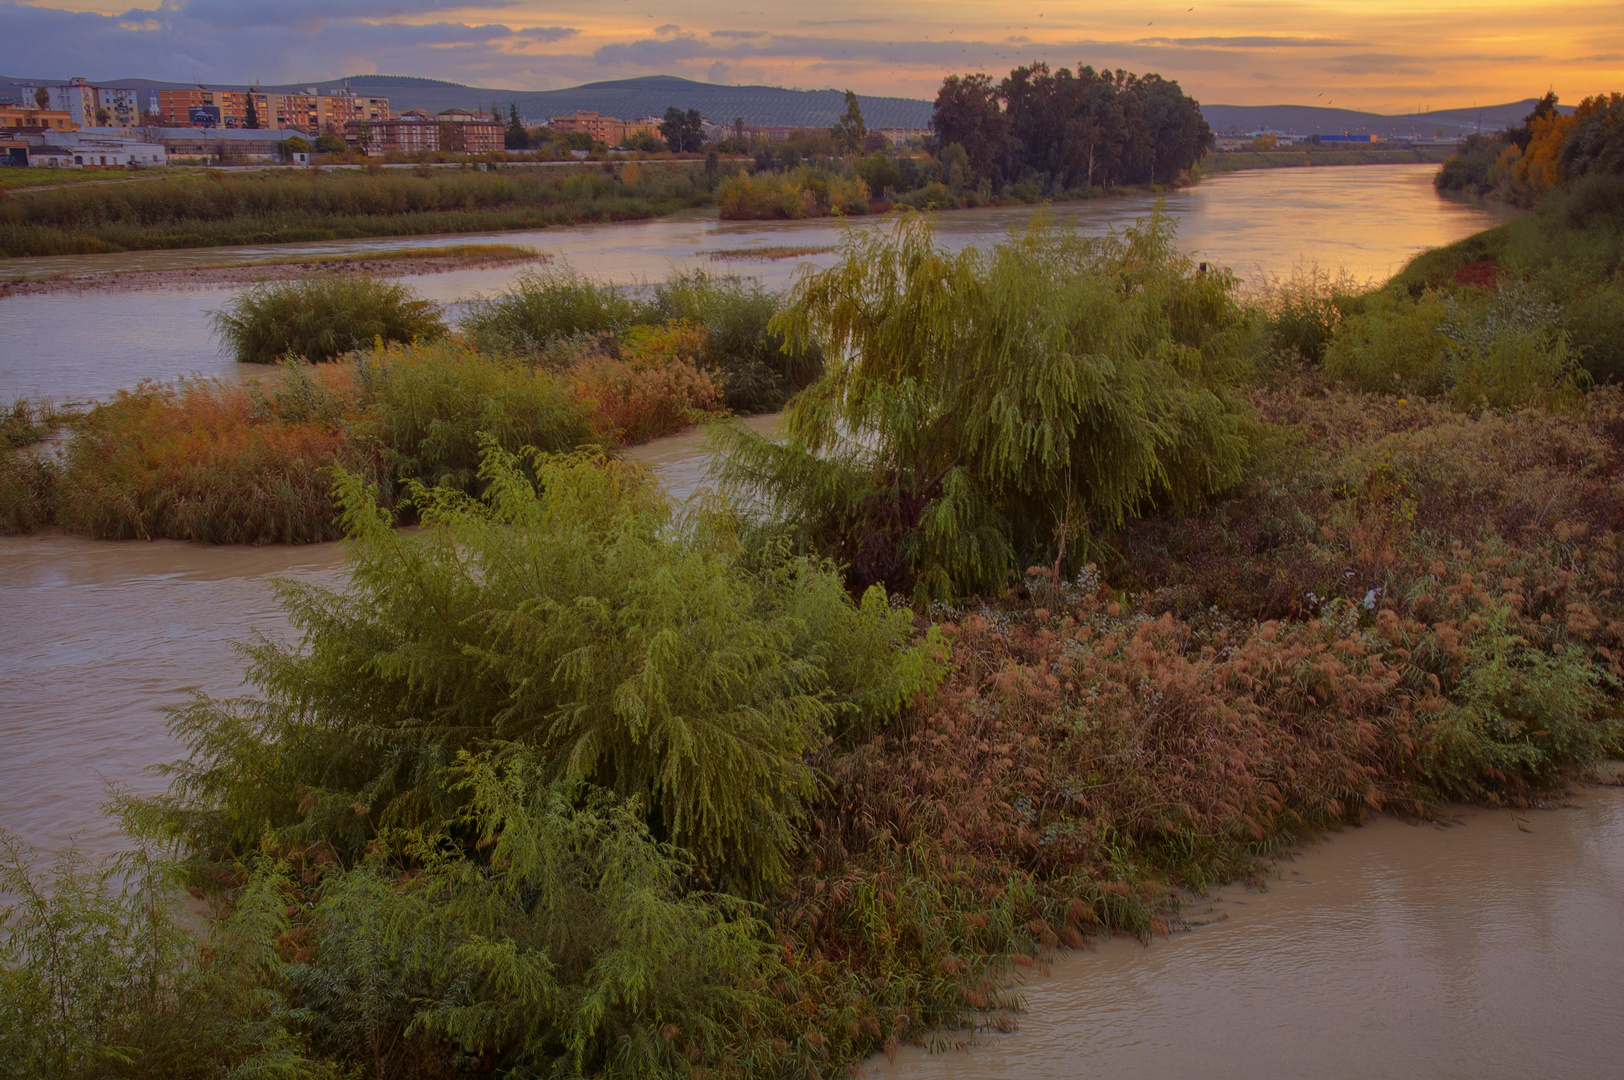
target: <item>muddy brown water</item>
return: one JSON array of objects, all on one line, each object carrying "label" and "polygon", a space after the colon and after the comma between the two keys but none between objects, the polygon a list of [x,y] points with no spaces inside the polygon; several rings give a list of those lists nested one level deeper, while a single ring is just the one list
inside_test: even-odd
[{"label": "muddy brown water", "polygon": [[[1384,279],[1420,250],[1452,242],[1494,223],[1489,211],[1441,198],[1431,187],[1432,165],[1258,170],[1222,175],[1166,196],[1168,210],[1179,224],[1178,242],[1197,258],[1230,267],[1252,284],[1310,263],[1363,280]],[[78,274],[368,253],[479,242],[501,242],[535,249],[590,276],[622,285],[661,280],[672,270],[697,269],[752,277],[771,289],[785,288],[802,268],[832,265],[834,254],[760,262],[710,259],[706,251],[779,246],[820,247],[839,243],[848,225],[831,219],[790,222],[723,222],[706,212],[690,212],[655,221],[576,226],[538,231],[0,260],[0,276]],[[146,379],[229,375],[237,368],[212,335],[210,313],[225,307],[243,286],[173,287],[136,292],[60,293],[0,298],[0,403],[21,396],[69,403],[101,398]],[[422,296],[448,305],[454,319],[475,296],[496,294],[509,286],[526,267],[510,264],[403,278]],[[936,218],[939,240],[953,250],[995,242],[1039,213],[1037,207],[1001,207],[942,213]],[[1091,235],[1122,228],[1149,213],[1155,201],[1146,195],[1056,205],[1042,211]],[[882,218],[858,218],[850,228],[881,228]]]},{"label": "muddy brown water", "polygon": [[1208,924],[1145,945],[1122,938],[1061,958],[1025,988],[1026,1010],[1013,1034],[977,1036],[968,1048],[936,1052],[907,1047],[893,1060],[873,1059],[861,1071],[866,1080],[1192,1080],[1443,1078],[1463,1080],[1602,1080],[1624,1076],[1624,787],[1579,789],[1564,808],[1521,812],[1461,809],[1447,827],[1381,818],[1339,832],[1283,864],[1265,892],[1230,886],[1187,910]]},{"label": "muddy brown water", "polygon": [[[243,693],[243,664],[234,646],[262,633],[285,641],[290,632],[271,585],[277,578],[338,586],[345,580],[341,543],[285,547],[203,546],[172,541],[112,542],[50,535],[0,538],[0,624],[5,634],[0,656],[0,823],[43,852],[57,850],[76,840],[86,854],[103,855],[121,844],[117,829],[99,810],[109,783],[145,793],[161,792],[166,781],[151,769],[180,756],[183,749],[167,735],[168,707],[185,703],[194,691],[222,697]],[[627,450],[626,457],[648,464],[677,500],[688,498],[705,481],[704,431],[697,429]],[[780,417],[775,413],[743,420],[752,429],[770,434]]]}]

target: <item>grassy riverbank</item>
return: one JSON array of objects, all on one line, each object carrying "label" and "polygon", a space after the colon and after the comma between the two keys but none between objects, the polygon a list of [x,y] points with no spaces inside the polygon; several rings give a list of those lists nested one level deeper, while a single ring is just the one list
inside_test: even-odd
[{"label": "grassy riverbank", "polygon": [[447,272],[460,269],[525,262],[546,261],[547,257],[529,248],[508,244],[466,243],[326,256],[295,256],[248,262],[237,261],[195,264],[166,270],[111,271],[102,273],[5,276],[0,270],[0,297],[55,292],[121,291],[155,288],[302,280],[314,276],[337,275],[402,276]]},{"label": "grassy riverbank", "polygon": [[260,173],[221,173],[157,178],[136,183],[75,186],[18,194],[0,204],[0,256],[32,256],[527,229],[583,222],[650,218],[710,202],[716,178],[699,164],[677,163],[495,171],[321,171],[270,170]]},{"label": "grassy riverbank", "polygon": [[1230,151],[1222,153],[1210,153],[1197,164],[1195,171],[1196,177],[1218,175],[1238,171],[1294,167],[1321,167],[1386,164],[1439,164],[1447,160],[1454,152],[1452,148],[1427,147],[1411,149],[1381,148],[1360,149],[1350,148],[1326,149],[1282,149],[1266,151]]},{"label": "grassy riverbank", "polygon": [[[147,852],[126,867],[131,893],[72,862],[41,870],[13,846],[3,890],[24,898],[8,928],[1,1051],[41,1076],[88,1077],[119,1047],[118,1075],[188,1077],[275,1067],[288,1076],[823,1076],[937,1028],[1009,1022],[1010,981],[1045,952],[1104,932],[1159,933],[1177,917],[1173,891],[1262,872],[1280,844],[1378,811],[1422,815],[1449,798],[1525,806],[1624,746],[1624,393],[1588,378],[1563,328],[1567,297],[1525,296],[1507,276],[1421,274],[1357,296],[1305,279],[1251,304],[1223,274],[1199,274],[1158,218],[1108,240],[1039,230],[987,252],[950,253],[917,223],[847,240],[841,263],[781,299],[707,294],[683,278],[645,302],[573,278],[545,277],[475,313],[463,344],[404,346],[286,375],[240,423],[307,423],[353,387],[379,404],[371,432],[423,528],[402,532],[391,482],[342,460],[332,504],[354,544],[347,592],[290,586],[282,595],[300,643],[252,648],[250,698],[196,701],[175,719],[189,753],[165,799],[120,803]],[[585,356],[698,356],[769,308],[767,356],[802,349],[783,442],[722,434],[724,497],[679,509],[639,469],[549,442],[513,428],[544,409],[480,410],[518,391],[444,387],[451,360],[529,388],[565,386]],[[1545,222],[1578,251],[1624,215],[1586,188]],[[164,897],[180,881],[213,906],[206,949]],[[1415,343],[1408,305],[1426,305],[1439,334]],[[107,927],[65,949],[61,926]],[[135,430],[110,412],[97,432]]]}]

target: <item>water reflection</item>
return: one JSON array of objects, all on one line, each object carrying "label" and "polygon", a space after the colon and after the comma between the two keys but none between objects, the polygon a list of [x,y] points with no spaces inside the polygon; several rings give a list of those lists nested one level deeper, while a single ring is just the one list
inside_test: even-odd
[{"label": "water reflection", "polygon": [[[1303,262],[1344,269],[1360,280],[1385,278],[1420,250],[1451,242],[1494,223],[1487,211],[1442,199],[1431,188],[1432,165],[1274,169],[1228,174],[1167,196],[1168,207],[1180,223],[1180,243],[1201,259],[1232,267],[1247,280],[1286,274]],[[230,286],[129,292],[50,294],[0,299],[4,344],[0,351],[0,401],[21,395],[79,402],[149,379],[166,380],[189,374],[224,375],[238,367],[220,353],[207,318],[242,287]],[[657,221],[584,226],[474,237],[532,247],[593,277],[628,284],[660,279],[674,269],[700,268],[745,274],[774,289],[786,286],[801,267],[830,265],[833,254],[770,262],[715,261],[700,252],[756,246],[837,244],[846,225],[828,219],[798,222],[722,222],[705,213],[689,213]],[[467,243],[469,236],[400,238],[176,252],[152,252],[7,260],[5,274],[164,268]],[[1014,207],[944,213],[938,217],[939,238],[950,248],[989,243],[1029,221],[1038,208]],[[523,267],[507,265],[409,277],[412,287],[433,300],[452,304],[509,287]],[[1046,212],[1093,234],[1121,227],[1150,212],[1151,197],[1136,196],[1057,205]],[[851,228],[875,228],[883,221],[853,218]]]}]

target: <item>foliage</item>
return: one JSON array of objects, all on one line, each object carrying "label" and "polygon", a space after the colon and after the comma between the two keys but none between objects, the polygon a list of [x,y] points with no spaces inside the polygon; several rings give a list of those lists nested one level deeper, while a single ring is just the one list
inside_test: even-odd
[{"label": "foliage", "polygon": [[700,353],[700,365],[719,379],[727,406],[737,412],[777,411],[800,389],[814,381],[823,370],[823,353],[815,344],[790,342],[771,322],[782,306],[782,299],[754,284],[695,271],[674,275],[655,288],[652,307],[658,316],[668,320],[683,320],[703,328],[704,340]]},{"label": "foliage", "polygon": [[427,341],[444,336],[447,331],[438,306],[416,297],[406,286],[363,275],[325,275],[300,280],[264,284],[245,290],[224,310],[213,314],[217,334],[241,363],[272,363],[292,357],[319,363],[376,343]]},{"label": "foliage", "polygon": [[673,153],[694,153],[702,149],[704,144],[704,133],[702,117],[697,109],[691,108],[685,112],[675,105],[666,109],[660,128],[661,137]]},{"label": "foliage", "polygon": [[637,468],[587,457],[515,456],[487,450],[484,503],[441,490],[415,493],[425,528],[415,536],[396,532],[353,475],[340,484],[353,551],[350,591],[288,587],[282,594],[307,646],[301,653],[263,642],[253,650],[253,677],[268,697],[246,708],[200,701],[181,725],[196,749],[179,782],[192,807],[188,828],[197,851],[244,850],[271,833],[301,847],[321,843],[350,859],[386,826],[420,827],[449,819],[463,802],[442,769],[462,750],[489,748],[497,740],[529,746],[547,782],[591,783],[639,801],[655,834],[692,852],[705,878],[754,889],[784,880],[815,780],[804,758],[836,729],[884,721],[938,677],[931,644],[911,647],[912,625],[876,595],[852,606],[833,572],[813,562],[775,557],[747,565],[718,520],[677,521],[652,480]]},{"label": "foliage", "polygon": [[1324,352],[1325,371],[1368,391],[1445,396],[1459,406],[1513,407],[1535,403],[1556,406],[1576,400],[1580,371],[1559,320],[1560,311],[1527,286],[1508,285],[1490,294],[1468,289],[1450,295],[1432,289],[1415,298],[1389,292],[1377,294],[1360,313],[1351,316]]},{"label": "foliage", "polygon": [[177,868],[148,843],[101,867],[91,867],[75,849],[60,853],[46,872],[35,871],[34,854],[9,833],[0,835],[0,960],[0,1077],[34,1080],[75,1080],[79,1078],[203,1078],[223,1075],[313,1078],[332,1074],[302,1053],[292,1028],[295,1018],[277,987],[283,964],[273,940],[288,927],[279,874],[269,871],[239,897],[233,915],[214,924],[209,939],[199,941],[180,907]]},{"label": "foliage", "polygon": [[1212,136],[1195,101],[1184,94],[1177,83],[1150,73],[1142,77],[1121,70],[1096,72],[1090,67],[1051,69],[1042,62],[1013,70],[995,89],[988,76],[949,76],[938,95],[931,122],[939,147],[962,146],[973,178],[989,180],[996,189],[1027,180],[1054,194],[1127,183],[1171,183],[1187,172],[1212,145]]},{"label": "foliage", "polygon": [[356,397],[353,446],[374,447],[395,492],[412,482],[476,494],[482,488],[478,473],[485,440],[514,453],[526,446],[558,453],[605,442],[600,432],[607,427],[578,402],[577,376],[563,377],[512,359],[478,353],[451,341],[426,345],[389,347],[356,357]]},{"label": "foliage", "polygon": [[1624,96],[1616,92],[1585,98],[1569,115],[1558,110],[1555,92],[1548,92],[1519,126],[1493,136],[1468,135],[1456,155],[1446,162],[1434,181],[1438,189],[1462,191],[1480,195],[1494,194],[1524,206],[1531,206],[1544,195],[1586,175],[1624,175]]},{"label": "foliage", "polygon": [[862,151],[867,131],[859,101],[855,93],[848,89],[844,92],[845,112],[830,129],[830,133],[835,142],[845,153],[854,154]]},{"label": "foliage", "polygon": [[1317,266],[1308,267],[1298,266],[1289,278],[1269,281],[1259,300],[1269,317],[1272,348],[1293,354],[1302,361],[1317,363],[1323,359],[1327,345],[1333,340],[1347,319],[1361,308],[1362,289],[1344,273],[1334,277]]},{"label": "foliage", "polygon": [[602,419],[605,432],[613,434],[617,442],[638,443],[680,432],[714,415],[721,407],[721,390],[715,377],[695,364],[707,343],[705,331],[690,324],[678,322],[662,327],[633,327],[623,342],[620,359],[604,356],[584,359],[572,368],[570,380],[577,394]]},{"label": "foliage", "polygon": [[344,459],[361,468],[366,459],[352,460],[341,428],[322,419],[289,418],[259,412],[249,389],[198,380],[167,387],[147,385],[96,405],[77,425],[60,467],[53,472],[50,500],[53,518],[63,528],[97,538],[114,539],[166,537],[213,543],[310,542],[336,538],[329,468]]},{"label": "foliage", "polygon": [[1410,310],[1393,298],[1419,301],[1429,289],[1443,296],[1457,295],[1466,309],[1492,307],[1496,302],[1478,293],[1509,288],[1522,299],[1517,302],[1556,310],[1559,330],[1566,336],[1571,353],[1596,383],[1624,378],[1624,280],[1618,272],[1624,258],[1624,176],[1586,175],[1547,195],[1539,207],[1500,226],[1416,257],[1384,290],[1388,298],[1372,298],[1372,305],[1395,313]]},{"label": "foliage", "polygon": [[1280,619],[1303,623],[1342,610],[1402,681],[1395,690],[1413,728],[1404,758],[1414,766],[1392,774],[1448,796],[1503,799],[1555,782],[1561,770],[1619,750],[1618,697],[1624,627],[1620,598],[1616,426],[1623,404],[1615,387],[1593,391],[1576,414],[1482,412],[1466,416],[1445,406],[1359,395],[1310,385],[1287,385],[1260,397],[1260,415],[1283,435],[1281,446],[1235,494],[1202,518],[1144,520],[1123,535],[1115,578],[1147,595],[1152,613],[1159,609],[1198,624]]},{"label": "foliage", "polygon": [[[629,358],[627,341],[663,324],[682,320],[703,331],[704,340],[688,352],[703,375],[718,383],[728,407],[742,411],[761,411],[780,408],[789,396],[815,378],[821,369],[823,355],[814,347],[794,346],[768,324],[781,305],[778,297],[734,279],[696,273],[677,274],[655,288],[651,298],[643,299],[607,284],[598,284],[567,270],[525,274],[516,287],[501,296],[475,304],[464,319],[463,329],[480,350],[530,357],[548,366],[569,367],[586,354],[597,354],[592,363],[600,374],[632,371],[613,362]],[[703,407],[703,392],[675,411]],[[692,377],[672,370],[678,382],[698,388]]]},{"label": "foliage", "polygon": [[621,332],[645,318],[638,302],[612,285],[596,283],[569,269],[549,268],[523,273],[516,286],[496,299],[473,303],[463,318],[462,329],[480,351],[498,351],[521,355],[538,356],[560,341]]},{"label": "foliage", "polygon": [[869,188],[863,178],[803,165],[784,173],[771,172],[737,173],[724,180],[717,191],[719,214],[723,219],[738,220],[761,219],[796,219],[834,214],[866,214],[870,207]]},{"label": "foliage", "polygon": [[643,166],[632,176],[585,167],[563,169],[494,171],[436,170],[420,176],[405,170],[318,170],[153,177],[130,183],[61,187],[0,203],[0,255],[21,256],[308,241],[365,237],[530,229],[575,222],[648,218],[710,202],[703,175],[686,166]]},{"label": "foliage", "polygon": [[987,252],[946,253],[919,219],[902,219],[891,231],[849,235],[840,266],[802,279],[779,323],[793,340],[816,340],[832,359],[823,377],[790,405],[787,442],[775,445],[739,427],[723,432],[722,482],[763,501],[769,516],[818,551],[840,562],[857,585],[879,582],[927,598],[1001,589],[1021,558],[1074,561],[1096,535],[1155,502],[1187,508],[1238,480],[1247,455],[1243,408],[1230,388],[1247,375],[1253,328],[1222,275],[1199,275],[1171,246],[1171,225],[1159,214],[1121,235],[1096,240],[1039,225]]},{"label": "foliage", "polygon": [[1573,126],[1560,148],[1559,170],[1561,175],[1570,179],[1594,173],[1624,176],[1624,95],[1615,91],[1608,95],[1599,95],[1584,99],[1575,111]]}]

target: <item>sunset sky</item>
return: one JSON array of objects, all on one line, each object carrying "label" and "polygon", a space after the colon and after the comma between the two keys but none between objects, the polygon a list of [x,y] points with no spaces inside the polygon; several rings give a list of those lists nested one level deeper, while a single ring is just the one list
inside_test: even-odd
[{"label": "sunset sky", "polygon": [[1396,112],[1518,100],[1554,88],[1566,103],[1605,89],[1624,89],[1624,3],[1475,0],[1312,0],[1073,2],[930,0],[821,0],[815,3],[721,0],[585,0],[461,3],[456,0],[163,0],[136,6],[97,0],[0,1],[0,74],[11,76],[118,78],[284,83],[366,73],[418,75],[494,87],[549,89],[608,78],[669,73],[711,82],[849,88],[865,93],[930,97],[948,71],[1000,72],[1032,60],[1160,72],[1206,103],[1299,103]]}]

